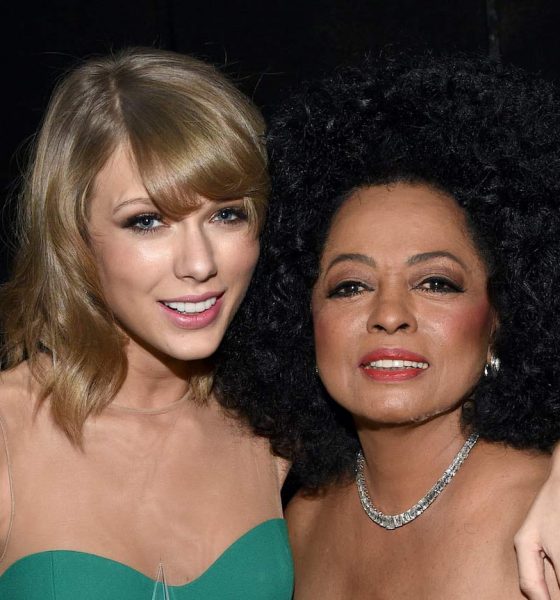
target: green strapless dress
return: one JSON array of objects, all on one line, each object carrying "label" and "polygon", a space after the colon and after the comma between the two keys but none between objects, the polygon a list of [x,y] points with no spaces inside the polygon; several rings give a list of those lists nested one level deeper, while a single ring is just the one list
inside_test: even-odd
[{"label": "green strapless dress", "polygon": [[184,585],[176,586],[166,586],[121,563],[95,555],[81,552],[61,550],[46,551],[24,557],[11,565],[0,578],[0,600],[291,600],[293,589],[293,566],[284,519],[272,519],[253,528],[236,541],[198,578]]}]

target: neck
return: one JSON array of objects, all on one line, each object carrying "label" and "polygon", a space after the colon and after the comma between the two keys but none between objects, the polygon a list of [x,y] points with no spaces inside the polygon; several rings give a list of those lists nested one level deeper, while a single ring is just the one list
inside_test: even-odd
[{"label": "neck", "polygon": [[189,394],[189,381],[195,375],[210,374],[212,369],[211,363],[203,361],[184,361],[172,358],[152,351],[130,341],[126,347],[128,365],[127,374],[123,384],[114,398],[112,404],[116,407],[147,412],[164,410]]},{"label": "neck", "polygon": [[393,426],[373,426],[363,423],[356,424],[366,463],[364,471],[372,501],[385,513],[396,514],[405,511],[413,505],[432,487],[452,461],[463,445],[467,437],[460,429],[460,409],[422,423]]}]

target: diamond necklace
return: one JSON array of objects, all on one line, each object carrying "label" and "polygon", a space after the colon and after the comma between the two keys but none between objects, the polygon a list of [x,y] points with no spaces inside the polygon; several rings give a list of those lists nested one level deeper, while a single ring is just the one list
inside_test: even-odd
[{"label": "diamond necklace", "polygon": [[430,490],[416,504],[406,511],[395,515],[388,515],[380,511],[372,502],[368,492],[364,474],[365,459],[362,452],[358,451],[357,460],[356,484],[363,509],[369,518],[378,525],[388,530],[396,529],[414,520],[426,510],[442,492],[457,472],[480,436],[476,433],[472,433],[469,437],[450,465]]}]

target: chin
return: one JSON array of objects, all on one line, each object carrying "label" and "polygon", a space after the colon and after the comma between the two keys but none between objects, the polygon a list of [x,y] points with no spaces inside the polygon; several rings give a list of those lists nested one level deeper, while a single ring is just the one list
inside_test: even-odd
[{"label": "chin", "polygon": [[186,347],[166,348],[168,349],[164,352],[173,359],[186,362],[204,360],[212,356],[216,351],[219,345],[219,342],[216,343],[198,344],[193,344]]},{"label": "chin", "polygon": [[425,423],[444,415],[447,415],[457,410],[457,405],[447,406],[426,408],[417,410],[411,410],[410,407],[388,408],[382,411],[370,411],[366,414],[358,415],[357,419],[363,423],[373,427],[394,427],[410,425],[415,426]]},{"label": "chin", "polygon": [[136,346],[142,347],[144,351],[165,363],[170,362],[182,362],[199,361],[207,359],[215,353],[221,341],[222,337],[218,335],[211,335],[207,334],[203,336],[189,336],[178,338],[174,336],[156,338],[156,336],[142,339],[138,336],[132,338]]},{"label": "chin", "polygon": [[385,398],[380,394],[373,399],[370,394],[364,396],[360,394],[351,402],[344,403],[340,402],[357,420],[369,423],[388,426],[422,422],[441,412],[445,409],[429,402],[429,398],[415,398],[401,391],[400,393],[384,394]]}]

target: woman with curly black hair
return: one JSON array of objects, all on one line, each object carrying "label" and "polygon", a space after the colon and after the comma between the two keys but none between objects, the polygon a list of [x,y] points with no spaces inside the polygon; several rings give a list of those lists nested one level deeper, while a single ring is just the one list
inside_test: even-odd
[{"label": "woman with curly black hair", "polygon": [[[296,563],[296,599],[323,598],[521,598],[512,538],[549,471],[549,449],[560,439],[558,333],[560,310],[560,108],[553,86],[481,59],[424,57],[369,64],[311,85],[285,105],[273,123],[270,136],[274,193],[262,259],[247,306],[227,346],[234,357],[250,344],[253,351],[244,356],[256,396],[285,414],[285,429],[295,437],[295,474],[303,488],[288,510]],[[229,397],[236,397],[238,379],[224,367],[220,380]],[[247,394],[247,371],[243,371],[244,390]]]}]

